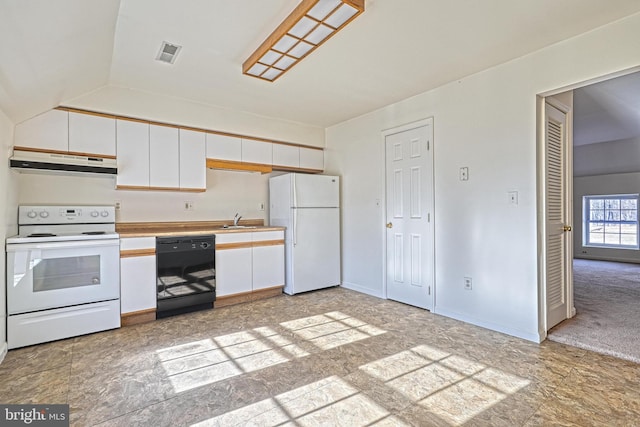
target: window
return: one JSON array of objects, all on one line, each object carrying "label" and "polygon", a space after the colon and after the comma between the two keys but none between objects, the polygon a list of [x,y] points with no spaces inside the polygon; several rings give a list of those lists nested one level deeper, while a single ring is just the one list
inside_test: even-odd
[{"label": "window", "polygon": [[630,195],[616,195],[584,196],[583,203],[584,246],[591,246],[638,249],[638,194]]}]

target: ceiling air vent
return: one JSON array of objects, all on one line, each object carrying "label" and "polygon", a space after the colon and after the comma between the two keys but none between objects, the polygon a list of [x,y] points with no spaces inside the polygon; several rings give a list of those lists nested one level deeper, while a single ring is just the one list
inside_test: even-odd
[{"label": "ceiling air vent", "polygon": [[174,63],[176,58],[182,47],[177,45],[172,44],[165,41],[163,41],[159,52],[156,58],[156,60],[167,63],[172,64]]}]

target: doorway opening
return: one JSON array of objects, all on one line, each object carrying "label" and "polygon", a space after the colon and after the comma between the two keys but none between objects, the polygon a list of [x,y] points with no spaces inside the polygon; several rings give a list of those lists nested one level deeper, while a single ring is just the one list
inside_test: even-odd
[{"label": "doorway opening", "polygon": [[552,328],[548,328],[548,339],[631,360],[640,362],[640,342],[637,326],[640,322],[640,311],[635,309],[640,299],[640,227],[638,221],[640,182],[640,78],[640,71],[568,91],[572,100],[573,123],[571,151],[573,173],[569,180],[572,196],[571,200],[573,233],[571,237],[574,250],[567,267],[572,269],[571,303],[575,305],[576,315]]}]

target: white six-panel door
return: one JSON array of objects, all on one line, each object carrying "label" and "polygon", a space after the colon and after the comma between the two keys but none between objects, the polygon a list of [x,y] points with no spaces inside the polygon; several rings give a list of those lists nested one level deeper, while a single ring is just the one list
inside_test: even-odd
[{"label": "white six-panel door", "polygon": [[413,128],[403,129],[395,133],[387,133],[385,137],[386,165],[386,290],[387,298],[427,309],[433,309],[434,246],[433,207],[434,203],[433,186],[433,165],[432,122],[430,120]]}]

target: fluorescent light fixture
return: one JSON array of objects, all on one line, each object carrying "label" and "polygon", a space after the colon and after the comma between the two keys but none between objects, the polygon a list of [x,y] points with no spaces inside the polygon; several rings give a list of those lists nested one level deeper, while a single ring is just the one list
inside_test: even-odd
[{"label": "fluorescent light fixture", "polygon": [[303,0],[293,11],[243,64],[243,74],[269,81],[274,81],[363,12],[365,0]]}]

